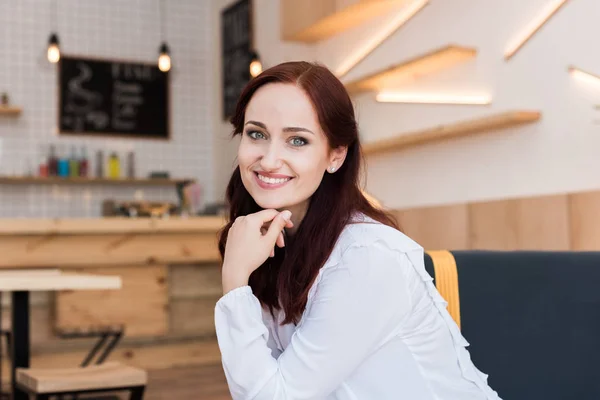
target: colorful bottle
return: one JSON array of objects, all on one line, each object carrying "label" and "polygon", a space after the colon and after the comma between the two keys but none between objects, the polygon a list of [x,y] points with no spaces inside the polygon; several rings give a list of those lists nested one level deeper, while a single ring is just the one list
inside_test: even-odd
[{"label": "colorful bottle", "polygon": [[108,174],[109,178],[116,179],[120,178],[120,162],[118,156],[116,152],[112,152],[110,156],[108,162]]},{"label": "colorful bottle", "polygon": [[69,160],[66,153],[67,153],[64,149],[60,148],[59,147],[58,162],[58,176],[63,177],[68,177],[69,175]]},{"label": "colorful bottle", "polygon": [[96,177],[98,178],[102,178],[105,176],[104,169],[104,159],[103,152],[102,150],[98,150],[96,154]]},{"label": "colorful bottle", "polygon": [[76,149],[75,146],[72,146],[71,153],[71,155],[69,159],[69,175],[72,177],[78,177],[80,173],[79,169],[80,163],[76,153]]},{"label": "colorful bottle", "polygon": [[81,152],[81,157],[79,161],[79,176],[83,177],[87,177],[88,175],[89,162],[88,161],[86,147],[82,145]]},{"label": "colorful bottle", "polygon": [[50,145],[49,147],[49,151],[47,163],[48,167],[48,175],[51,176],[57,176],[58,174],[58,159],[56,153],[55,147],[54,145]]},{"label": "colorful bottle", "polygon": [[127,177],[131,179],[135,179],[135,156],[133,151],[130,151],[127,156]]}]

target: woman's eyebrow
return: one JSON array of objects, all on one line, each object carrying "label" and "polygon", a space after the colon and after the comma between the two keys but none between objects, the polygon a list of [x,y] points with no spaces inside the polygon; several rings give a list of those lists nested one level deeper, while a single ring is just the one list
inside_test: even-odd
[{"label": "woman's eyebrow", "polygon": [[260,127],[266,130],[267,129],[266,125],[260,122],[256,121],[247,121],[245,124],[245,125],[250,124],[252,124]]},{"label": "woman's eyebrow", "polygon": [[282,130],[285,132],[306,132],[310,133],[314,135],[314,133],[310,130],[305,128],[299,127],[287,127]]},{"label": "woman's eyebrow", "polygon": [[[305,132],[310,133],[314,135],[314,132],[306,128],[298,127],[287,127],[282,129],[285,132]],[[250,124],[252,124],[262,128],[263,129],[267,130],[267,128],[265,124],[261,122],[250,120],[245,123],[245,125]]]}]

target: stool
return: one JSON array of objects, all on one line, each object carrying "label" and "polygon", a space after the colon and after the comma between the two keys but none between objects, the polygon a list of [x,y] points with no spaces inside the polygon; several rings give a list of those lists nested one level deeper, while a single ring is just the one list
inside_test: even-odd
[{"label": "stool", "polygon": [[51,396],[70,395],[105,392],[122,391],[126,390],[130,392],[130,400],[142,400],[147,382],[147,374],[144,370],[114,362],[107,362],[102,364],[75,368],[48,369],[18,368],[16,372],[17,386],[37,400],[49,400]]}]

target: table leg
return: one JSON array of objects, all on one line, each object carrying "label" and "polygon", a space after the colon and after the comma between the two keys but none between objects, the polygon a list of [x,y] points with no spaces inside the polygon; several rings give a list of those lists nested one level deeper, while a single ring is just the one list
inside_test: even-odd
[{"label": "table leg", "polygon": [[28,400],[29,396],[24,392],[18,389],[16,385],[16,368],[30,368],[30,334],[29,323],[30,319],[29,312],[29,291],[17,291],[12,293],[12,321],[13,343],[12,383],[13,395],[13,400]]}]

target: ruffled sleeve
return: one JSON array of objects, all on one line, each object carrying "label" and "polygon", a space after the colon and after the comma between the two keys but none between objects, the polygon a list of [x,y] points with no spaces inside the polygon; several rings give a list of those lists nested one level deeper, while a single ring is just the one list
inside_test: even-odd
[{"label": "ruffled sleeve", "polygon": [[337,265],[322,269],[307,308],[288,346],[278,359],[274,358],[268,345],[269,333],[262,318],[261,306],[249,287],[238,288],[224,295],[216,305],[215,314],[216,329],[225,373],[233,399],[280,400],[322,399],[332,392],[368,357],[408,314],[411,307],[402,264],[408,262],[406,256],[392,251],[382,243],[377,242],[367,246],[352,246],[344,252]]}]

